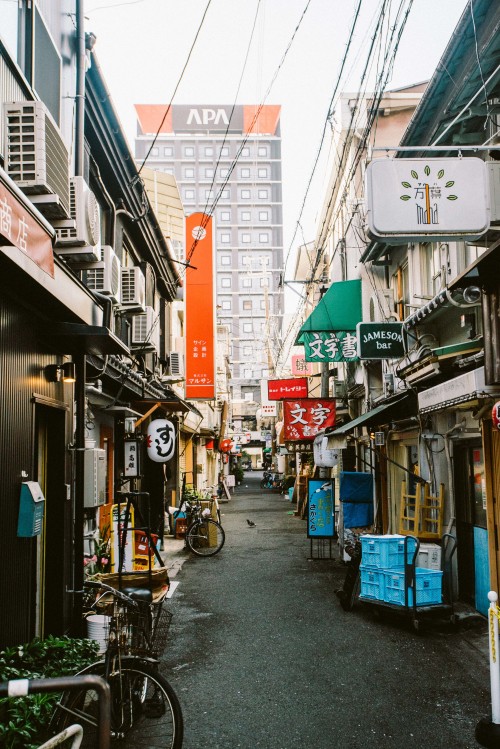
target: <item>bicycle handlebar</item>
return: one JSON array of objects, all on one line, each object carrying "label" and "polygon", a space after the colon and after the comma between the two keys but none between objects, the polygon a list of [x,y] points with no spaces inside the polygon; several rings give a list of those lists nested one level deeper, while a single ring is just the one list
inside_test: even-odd
[{"label": "bicycle handlebar", "polygon": [[92,581],[88,580],[83,583],[84,587],[99,589],[102,589],[110,593],[119,599],[123,601],[129,606],[136,609],[140,607],[137,602],[133,600],[133,598],[111,586],[99,581]]}]

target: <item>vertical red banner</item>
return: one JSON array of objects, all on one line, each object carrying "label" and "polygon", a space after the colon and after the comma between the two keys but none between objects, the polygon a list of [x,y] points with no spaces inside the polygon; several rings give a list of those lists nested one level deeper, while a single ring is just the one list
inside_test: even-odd
[{"label": "vertical red banner", "polygon": [[202,213],[195,213],[186,218],[186,252],[188,257],[193,249],[190,262],[193,267],[186,270],[185,291],[186,398],[208,400],[216,398],[215,387],[215,314],[214,291],[214,261],[212,227],[212,218]]}]

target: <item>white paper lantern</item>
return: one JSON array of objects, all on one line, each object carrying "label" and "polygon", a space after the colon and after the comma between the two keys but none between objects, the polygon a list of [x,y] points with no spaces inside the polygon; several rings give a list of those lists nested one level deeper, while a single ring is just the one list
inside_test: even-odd
[{"label": "white paper lantern", "polygon": [[176,441],[176,433],[174,424],[170,421],[166,419],[157,419],[150,422],[147,431],[147,454],[150,459],[155,462],[164,463],[170,460],[174,456]]}]

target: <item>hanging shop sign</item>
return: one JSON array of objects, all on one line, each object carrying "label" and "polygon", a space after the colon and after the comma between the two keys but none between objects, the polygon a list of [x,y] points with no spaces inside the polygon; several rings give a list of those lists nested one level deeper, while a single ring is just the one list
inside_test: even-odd
[{"label": "hanging shop sign", "polygon": [[375,159],[368,165],[366,175],[368,233],[375,239],[390,239],[392,243],[404,243],[408,241],[426,241],[434,237],[444,240],[471,240],[479,237],[488,229],[490,222],[490,198],[487,166],[481,159],[473,157],[463,158],[423,159]]},{"label": "hanging shop sign", "polygon": [[124,442],[124,476],[128,478],[135,478],[139,477],[141,468],[140,463],[140,441],[136,439],[126,439]]},{"label": "hanging shop sign", "polygon": [[150,422],[147,431],[147,453],[149,458],[155,462],[164,463],[170,460],[174,456],[176,441],[176,432],[174,424],[170,421],[166,419],[157,419]]},{"label": "hanging shop sign", "polygon": [[224,453],[227,453],[231,451],[233,447],[233,443],[231,439],[226,438],[220,441],[219,446],[220,451]]},{"label": "hanging shop sign", "polygon": [[307,538],[332,538],[335,534],[334,511],[334,480],[316,479],[312,479],[308,478],[307,483],[308,509],[307,507]]},{"label": "hanging shop sign", "polygon": [[294,398],[306,398],[308,394],[308,383],[307,378],[297,378],[274,380],[268,380],[268,398],[272,401]]},{"label": "hanging shop sign", "polygon": [[493,407],[492,410],[492,418],[493,428],[497,430],[500,430],[500,402],[496,402]]},{"label": "hanging shop sign", "polygon": [[401,358],[405,356],[406,352],[403,324],[395,322],[371,322],[357,324],[357,333],[358,353],[359,359],[384,359]]},{"label": "hanging shop sign", "polygon": [[265,404],[261,404],[261,415],[271,417],[277,417],[277,406],[276,402]]},{"label": "hanging shop sign", "polygon": [[284,424],[284,436],[285,440],[299,441],[308,440],[312,441],[321,430],[335,425],[335,400],[323,398],[320,399],[309,398],[305,399],[286,400],[283,402]]},{"label": "hanging shop sign", "polygon": [[339,362],[358,361],[357,344],[357,340],[356,336],[353,332],[345,331],[339,332],[326,332],[302,333],[302,339],[305,349],[305,359],[309,362]]},{"label": "hanging shop sign", "polygon": [[192,400],[198,399],[209,400],[215,398],[215,312],[214,289],[214,258],[212,232],[212,220],[207,214],[195,213],[186,218],[186,249],[188,253],[188,260],[192,256],[193,263],[186,268],[185,285],[185,343],[186,347],[185,368],[185,397]]},{"label": "hanging shop sign", "polygon": [[489,386],[485,385],[484,367],[480,367],[423,391],[418,394],[418,403],[419,413],[424,413],[442,410],[463,403],[476,400],[482,397],[494,397],[499,395],[499,386]]},{"label": "hanging shop sign", "polygon": [[328,444],[328,438],[324,433],[320,433],[315,438],[313,444],[314,464],[318,467],[333,467],[338,464],[339,456],[339,450],[329,449]]},{"label": "hanging shop sign", "polygon": [[313,368],[311,363],[307,362],[304,355],[293,355],[291,358],[291,369],[292,375],[299,376],[301,375],[310,376],[313,374]]},{"label": "hanging shop sign", "polygon": [[284,444],[289,454],[298,452],[303,453],[313,453],[313,442],[309,441],[307,442],[303,442],[289,441]]}]

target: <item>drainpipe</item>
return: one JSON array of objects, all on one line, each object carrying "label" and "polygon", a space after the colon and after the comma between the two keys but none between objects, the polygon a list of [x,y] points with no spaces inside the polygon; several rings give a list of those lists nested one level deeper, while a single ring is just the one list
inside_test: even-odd
[{"label": "drainpipe", "polygon": [[[83,590],[84,572],[83,564],[84,552],[84,479],[85,467],[84,460],[85,438],[85,399],[86,357],[84,353],[75,357],[77,376],[74,395],[76,416],[75,453],[74,513],[73,524],[73,590],[78,591]],[[77,45],[76,60],[76,89],[74,146],[75,160],[74,164],[75,176],[83,176],[84,168],[84,128],[85,106],[85,41],[83,0],[76,0],[76,41]],[[77,593],[74,599],[72,629],[76,636],[82,636],[82,596]]]},{"label": "drainpipe", "polygon": [[447,465],[448,475],[449,498],[450,514],[450,520],[448,528],[448,532],[450,531],[456,520],[455,513],[455,496],[454,479],[452,461],[450,449],[450,444],[451,436],[454,432],[461,431],[465,428],[466,419],[464,417],[459,424],[456,425],[445,433],[444,438],[445,452]]}]

